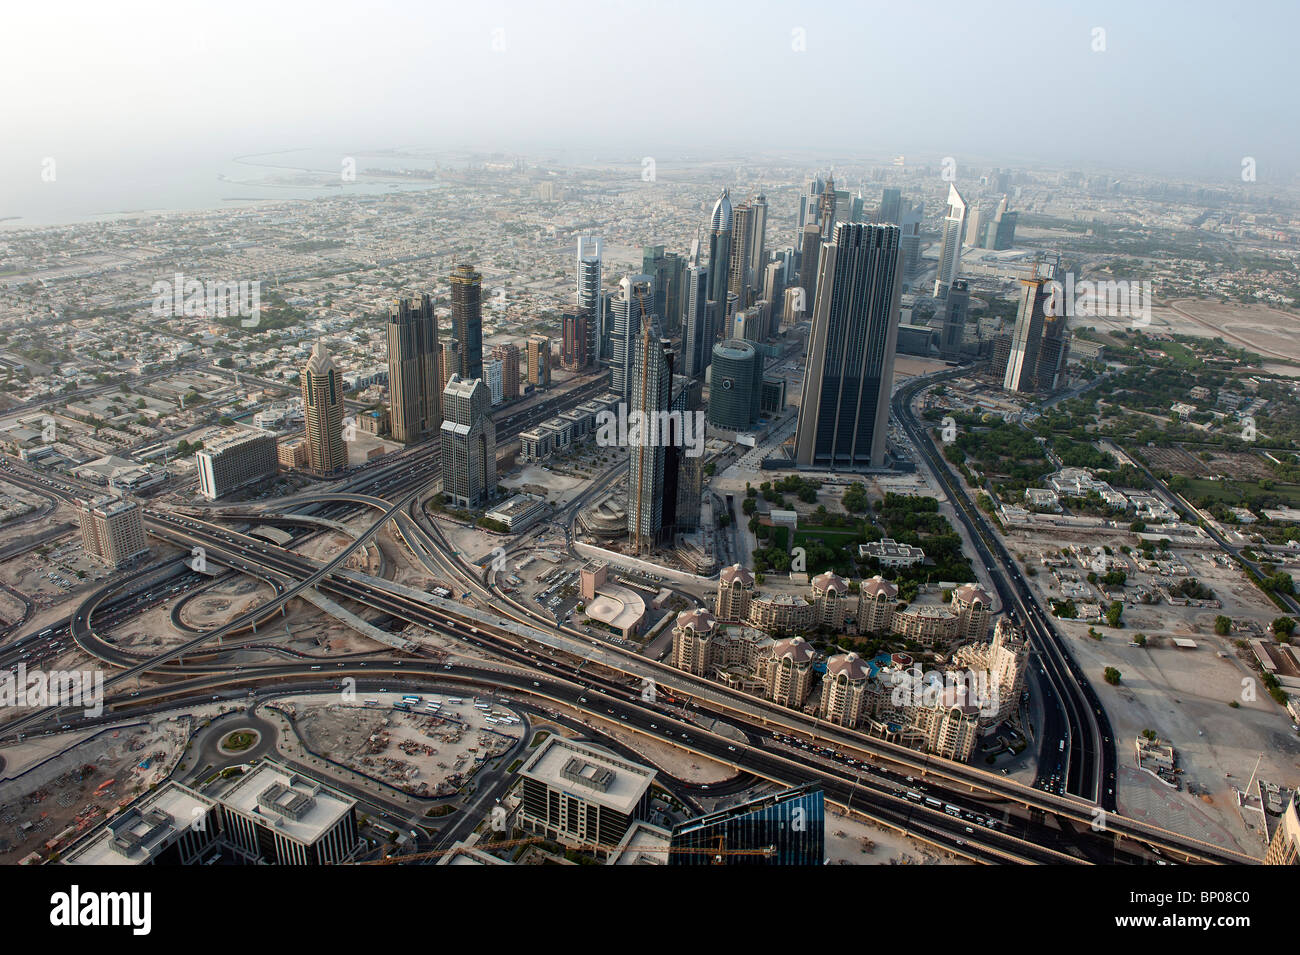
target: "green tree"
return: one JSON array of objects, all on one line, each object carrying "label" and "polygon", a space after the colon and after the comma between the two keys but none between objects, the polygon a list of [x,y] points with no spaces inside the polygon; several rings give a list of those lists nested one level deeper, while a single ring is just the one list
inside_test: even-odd
[{"label": "green tree", "polygon": [[1214,629],[1215,633],[1221,636],[1226,636],[1232,631],[1232,619],[1226,616],[1221,614],[1216,616],[1214,624]]},{"label": "green tree", "polygon": [[1121,672],[1114,667],[1107,666],[1104,670],[1103,675],[1104,681],[1111,685],[1117,685],[1121,682],[1122,676]]}]

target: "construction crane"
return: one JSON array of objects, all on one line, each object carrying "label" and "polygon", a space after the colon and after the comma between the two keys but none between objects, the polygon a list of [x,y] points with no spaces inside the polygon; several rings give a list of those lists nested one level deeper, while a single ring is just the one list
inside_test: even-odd
[{"label": "construction crane", "polygon": [[[672,855],[704,855],[712,857],[713,864],[723,864],[726,856],[759,856],[771,858],[777,853],[774,845],[747,849],[726,849],[724,837],[719,836],[713,847],[670,846],[639,848],[638,852]],[[381,859],[354,863],[369,866],[403,864],[435,859],[461,851],[458,847],[399,855],[391,855]],[[538,837],[528,837],[481,844],[475,848],[492,849],[502,849],[539,844],[549,841]],[[585,850],[610,852],[616,851],[622,847],[600,844],[582,846]]]}]

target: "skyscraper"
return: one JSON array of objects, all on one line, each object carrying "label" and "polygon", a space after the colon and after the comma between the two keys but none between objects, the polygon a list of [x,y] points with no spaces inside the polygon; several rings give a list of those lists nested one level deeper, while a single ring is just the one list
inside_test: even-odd
[{"label": "skyscraper", "polygon": [[923,203],[911,208],[909,203],[907,211],[903,213],[900,229],[900,250],[903,262],[903,275],[905,280],[909,280],[921,270],[920,226],[924,212]]},{"label": "skyscraper", "polygon": [[822,865],[825,861],[825,821],[823,792],[819,784],[808,785],[768,795],[676,824],[673,828],[670,847],[676,850],[668,855],[669,865]]},{"label": "skyscraper", "polygon": [[944,221],[937,276],[935,281],[934,296],[939,297],[945,294],[959,274],[962,244],[967,214],[967,204],[954,185],[950,184],[947,212]]},{"label": "skyscraper", "polygon": [[443,420],[441,428],[441,464],[444,494],[457,506],[468,508],[480,507],[486,504],[496,485],[495,427],[491,415],[491,397],[488,387],[481,379],[466,379],[454,374],[443,393]]},{"label": "skyscraper", "polygon": [[454,338],[447,338],[440,343],[439,354],[439,395],[444,390],[452,375],[460,373],[461,361],[461,350],[459,341]]},{"label": "skyscraper", "polygon": [[591,363],[609,357],[602,350],[605,341],[604,330],[605,315],[602,285],[602,265],[599,239],[592,237],[579,237],[577,249],[577,278],[576,305],[585,311],[589,318],[587,350]]},{"label": "skyscraper", "polygon": [[822,238],[820,228],[816,222],[810,222],[804,229],[800,261],[799,284],[805,294],[806,308],[811,308],[816,299],[818,269]]},{"label": "skyscraper", "polygon": [[1008,200],[1004,195],[998,206],[993,221],[989,223],[984,242],[985,248],[1001,251],[1010,249],[1014,245],[1015,231],[1018,219],[1018,213],[1007,209]]},{"label": "skyscraper", "polygon": [[729,269],[733,222],[733,214],[728,190],[724,188],[712,211],[708,240],[708,262],[710,282],[708,300],[719,303],[719,309],[725,308],[726,298],[729,282]]},{"label": "skyscraper", "polygon": [[535,335],[528,338],[527,349],[528,381],[536,387],[541,388],[549,387],[551,382],[551,361],[550,340],[548,336]]},{"label": "skyscraper", "polygon": [[482,281],[480,273],[468,265],[462,265],[450,276],[453,336],[460,342],[461,354],[460,371],[461,377],[482,378],[482,326],[481,309]]},{"label": "skyscraper", "polygon": [[638,413],[645,426],[635,442],[630,439],[628,483],[627,520],[630,548],[634,554],[646,554],[658,543],[663,532],[663,496],[665,480],[665,447],[659,439],[658,425],[663,413],[671,411],[671,366],[656,316],[647,314],[641,319],[640,330],[632,349],[629,421]]},{"label": "skyscraper", "polygon": [[901,190],[894,188],[884,188],[877,216],[879,223],[901,225],[902,205]]},{"label": "skyscraper", "polygon": [[494,346],[492,353],[492,357],[502,362],[502,383],[503,401],[509,401],[517,399],[520,395],[520,352],[518,347],[511,342]]},{"label": "skyscraper", "polygon": [[[797,225],[795,240],[795,246],[796,254],[800,254],[803,247],[803,236],[805,228],[810,224],[817,224],[819,220],[819,208],[825,184],[820,175],[807,178],[804,189],[799,198]],[[802,260],[798,263],[802,268]]]},{"label": "skyscraper", "polygon": [[326,352],[323,344],[317,341],[301,375],[302,401],[305,425],[307,467],[319,475],[331,474],[347,467],[347,455],[342,433],[344,407],[342,374]]},{"label": "skyscraper", "polygon": [[784,264],[779,260],[768,263],[764,269],[763,284],[761,292],[761,299],[769,303],[770,325],[766,332],[767,337],[775,336],[779,331],[783,313],[785,293]]},{"label": "skyscraper", "polygon": [[679,331],[682,319],[683,277],[686,266],[686,260],[678,254],[664,251],[664,245],[643,247],[643,273],[651,276],[654,284],[654,310],[661,318],[662,327],[667,335]]},{"label": "skyscraper", "polygon": [[575,371],[587,368],[590,362],[588,327],[589,321],[588,313],[580,307],[572,306],[563,310],[561,319],[563,340],[562,349],[562,363],[567,370]]},{"label": "skyscraper", "polygon": [[766,227],[768,211],[768,205],[765,195],[761,193],[749,202],[753,212],[752,236],[750,242],[751,251],[749,268],[753,291],[756,295],[761,292],[765,268],[767,264],[766,239]]},{"label": "skyscraper", "polygon": [[715,312],[714,303],[708,299],[710,283],[708,266],[695,265],[689,268],[686,277],[686,309],[683,336],[684,363],[683,374],[689,377],[702,380],[711,359],[711,352],[715,336],[714,330]]},{"label": "skyscraper", "polygon": [[956,360],[960,355],[969,305],[969,290],[967,281],[957,280],[953,284],[943,305],[943,322],[940,348],[942,357],[946,360]]},{"label": "skyscraper", "polygon": [[750,275],[754,219],[753,207],[747,202],[742,202],[734,208],[733,213],[730,254],[728,264],[728,292],[737,295],[740,309],[747,307],[752,282]]},{"label": "skyscraper", "polygon": [[1065,361],[1065,321],[1062,316],[1046,316],[1046,307],[1051,297],[1051,287],[1048,279],[1036,277],[1021,281],[1022,290],[1016,323],[1012,334],[1003,385],[1006,390],[1018,392],[1051,391],[1058,386],[1060,373]]},{"label": "skyscraper", "polygon": [[630,377],[633,358],[633,345],[644,317],[653,314],[653,279],[646,274],[626,275],[620,282],[619,290],[610,304],[610,343],[611,389],[622,397],[624,401],[629,400]]},{"label": "skyscraper", "polygon": [[425,293],[417,299],[401,298],[390,308],[387,327],[387,358],[389,374],[390,418],[391,435],[395,440],[407,443],[415,442],[438,433],[440,425],[440,398],[438,330],[431,297]]},{"label": "skyscraper", "polygon": [[796,459],[802,465],[834,468],[883,467],[887,448],[887,426],[897,338],[902,275],[899,257],[899,229],[893,226],[842,223],[837,226],[833,242],[823,245],[796,439]]},{"label": "skyscraper", "polygon": [[833,177],[828,175],[819,206],[819,222],[822,241],[831,241],[835,222],[838,196],[834,186]]}]

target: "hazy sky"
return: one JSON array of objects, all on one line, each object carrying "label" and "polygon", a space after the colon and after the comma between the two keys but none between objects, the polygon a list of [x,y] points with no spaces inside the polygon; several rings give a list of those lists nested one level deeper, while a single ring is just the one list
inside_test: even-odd
[{"label": "hazy sky", "polygon": [[[301,146],[359,149],[401,145],[466,146],[537,152],[568,146],[603,156],[743,155],[756,149],[942,157],[1091,162],[1238,178],[1242,156],[1256,157],[1261,179],[1292,174],[1300,156],[1296,61],[1300,3],[1145,2],[754,2],[603,2],[588,0],[386,2],[59,3],[8,4],[0,37],[0,74],[4,96],[0,176],[51,155],[179,161]],[[1093,52],[1095,27],[1105,29],[1105,51]]]}]

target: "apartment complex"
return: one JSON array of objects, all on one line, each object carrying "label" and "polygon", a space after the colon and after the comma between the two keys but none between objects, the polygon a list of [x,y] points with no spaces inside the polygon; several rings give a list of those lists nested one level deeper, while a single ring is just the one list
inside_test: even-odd
[{"label": "apartment complex", "polygon": [[78,513],[83,550],[112,569],[123,567],[149,551],[143,523],[143,511],[138,503],[109,495],[79,502]]}]

